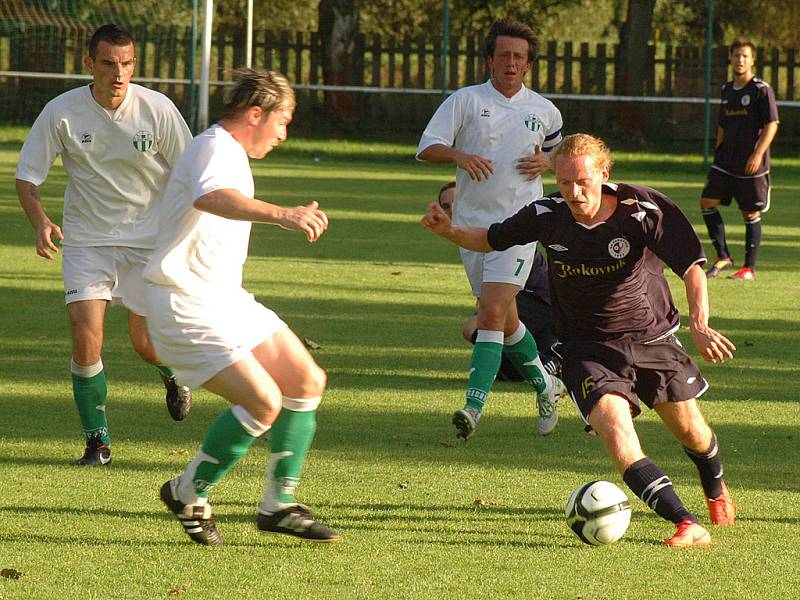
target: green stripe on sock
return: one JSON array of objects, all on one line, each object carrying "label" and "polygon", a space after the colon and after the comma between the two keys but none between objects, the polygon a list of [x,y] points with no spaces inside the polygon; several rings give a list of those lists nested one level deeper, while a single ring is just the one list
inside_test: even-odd
[{"label": "green stripe on sock", "polygon": [[83,430],[87,440],[93,434],[98,434],[104,444],[109,445],[110,441],[108,429],[108,424],[105,411],[107,402],[107,386],[104,371],[102,370],[97,374],[91,377],[83,377],[72,373],[72,379],[73,395]]},{"label": "green stripe on sock", "polygon": [[473,350],[466,394],[466,406],[472,407],[479,411],[482,410],[500,366],[503,345],[498,342],[476,342]]},{"label": "green stripe on sock", "polygon": [[208,493],[245,454],[257,438],[249,434],[235,417],[230,408],[224,412],[213,422],[206,435],[202,448],[202,452],[213,460],[201,460],[191,475],[198,497],[207,497]]},{"label": "green stripe on sock", "polygon": [[532,386],[536,389],[537,393],[543,393],[546,389],[546,375],[541,367],[541,362],[538,356],[538,349],[535,340],[529,331],[526,329],[525,334],[521,340],[515,344],[508,346],[504,346],[503,351],[515,367]]},{"label": "green stripe on sock", "polygon": [[271,433],[271,451],[268,469],[267,495],[275,496],[270,500],[276,500],[281,503],[295,503],[294,492],[299,482],[308,451],[314,438],[316,427],[316,411],[294,411],[283,408],[273,425]]}]

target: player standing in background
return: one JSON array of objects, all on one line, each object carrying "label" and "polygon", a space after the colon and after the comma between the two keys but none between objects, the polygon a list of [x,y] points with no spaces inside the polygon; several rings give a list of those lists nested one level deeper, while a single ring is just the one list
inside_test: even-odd
[{"label": "player standing in background", "polygon": [[[492,24],[486,40],[486,59],[492,78],[485,83],[460,89],[445,100],[433,115],[420,140],[417,153],[418,160],[456,164],[457,198],[452,219],[457,225],[483,227],[512,215],[528,203],[543,195],[541,173],[548,168],[547,154],[561,141],[562,117],[552,103],[523,85],[523,79],[536,56],[538,41],[533,31],[526,25],[509,20],[498,20]],[[528,278],[535,251],[534,241],[528,245],[486,255],[462,249],[460,255],[474,294],[478,299],[478,331],[470,367],[465,406],[454,413],[452,420],[458,435],[466,440],[474,433],[504,353],[536,389],[539,414],[539,433],[549,434],[557,424],[556,404],[563,388],[561,383],[545,371],[537,353],[537,346],[531,334],[519,320],[514,299]]]},{"label": "player standing in background", "polygon": [[339,534],[314,519],[307,507],[295,501],[294,494],[316,427],[316,412],[326,385],[326,376],[297,337],[275,313],[258,303],[242,286],[242,271],[247,254],[252,222],[272,223],[305,233],[312,243],[327,229],[328,219],[315,202],[294,208],[284,208],[255,199],[253,178],[248,158],[262,158],[286,139],[295,104],[294,93],[285,78],[278,73],[241,69],[234,72],[234,81],[220,121],[195,138],[175,165],[159,213],[160,230],[155,251],[145,273],[150,335],[161,356],[175,371],[177,380],[193,388],[200,386],[226,399],[232,406],[213,421],[200,450],[183,473],[162,485],[159,495],[193,541],[207,545],[223,544],[208,499],[209,490],[234,466],[256,440],[272,428],[264,491],[255,522],[261,531],[287,534],[315,541],[334,541]]},{"label": "player standing in background", "polygon": [[700,241],[681,210],[662,193],[644,186],[608,183],[612,160],[604,142],[585,134],[567,136],[554,153],[554,165],[559,192],[527,206],[512,217],[486,228],[455,227],[435,202],[422,220],[423,225],[454,243],[482,253],[537,241],[551,249],[548,257],[564,381],[583,418],[602,441],[628,487],[661,517],[675,524],[678,531],[663,543],[676,547],[710,545],[712,537],[680,500],[667,475],[643,451],[632,419],[641,412],[640,402],[654,409],[697,467],[713,524],[733,525],[736,511],[723,479],[723,469],[717,439],[697,406],[696,398],[707,390],[707,382],[674,334],[681,324],[664,273],[664,263],[683,279],[688,302],[690,335],[704,360],[715,362],[731,358],[735,345],[708,325],[709,313],[706,277],[701,266],[706,261]]},{"label": "player standing in background", "polygon": [[730,62],[735,78],[722,86],[722,104],[719,112],[715,157],[701,196],[701,209],[708,232],[718,256],[706,276],[712,278],[733,267],[734,263],[727,246],[724,222],[718,208],[719,203],[728,206],[735,197],[745,223],[745,264],[730,279],[749,281],[755,280],[755,267],[762,237],[761,214],[768,211],[770,206],[770,156],[769,149],[778,129],[778,113],[773,90],[768,84],[753,75],[755,47],[749,40],[738,38],[730,46]]},{"label": "player standing in background", "polygon": [[[93,78],[92,84],[63,93],[48,103],[34,123],[22,148],[16,173],[16,186],[19,200],[36,233],[36,254],[51,261],[58,248],[53,240],[62,242],[65,298],[72,331],[72,354],[71,366],[73,393],[86,440],[84,455],[76,465],[105,465],[111,461],[110,440],[106,416],[107,386],[101,358],[105,315],[109,300],[127,307],[130,339],[137,353],[147,362],[157,366],[165,386],[168,410],[175,421],[185,418],[191,406],[191,392],[176,384],[171,371],[161,364],[147,334],[145,319],[144,284],[141,275],[155,242],[157,227],[156,210],[171,168],[191,138],[191,133],[173,102],[160,93],[129,83],[137,60],[131,33],[111,23],[94,31],[84,63]],[[60,155],[69,180],[64,195],[63,232],[44,212],[38,188],[45,180],[56,155]]]}]

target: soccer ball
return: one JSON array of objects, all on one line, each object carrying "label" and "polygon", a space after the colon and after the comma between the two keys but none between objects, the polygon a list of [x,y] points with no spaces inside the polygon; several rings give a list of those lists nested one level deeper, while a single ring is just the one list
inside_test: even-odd
[{"label": "soccer ball", "polygon": [[607,481],[593,481],[584,484],[575,489],[570,496],[565,508],[567,522],[572,530],[584,543],[596,546],[610,544],[621,538],[625,533],[629,525],[631,516],[631,508],[626,495],[619,487]]}]

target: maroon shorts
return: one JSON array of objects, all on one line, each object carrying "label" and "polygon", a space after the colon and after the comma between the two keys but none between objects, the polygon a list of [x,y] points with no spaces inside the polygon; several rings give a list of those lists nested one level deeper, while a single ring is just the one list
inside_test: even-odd
[{"label": "maroon shorts", "polygon": [[734,197],[740,210],[750,212],[768,212],[770,205],[770,174],[755,177],[741,178],[732,176],[713,168],[709,172],[706,184],[702,192],[701,198],[718,199],[722,205],[729,206]]},{"label": "maroon shorts", "polygon": [[633,417],[641,412],[640,402],[651,408],[660,403],[684,401],[698,397],[707,389],[708,385],[695,362],[690,358],[675,335],[670,335],[656,342],[645,343],[626,340],[563,343],[557,348],[563,359],[564,383],[586,422],[592,409],[603,395],[613,393],[625,397],[630,403]]}]

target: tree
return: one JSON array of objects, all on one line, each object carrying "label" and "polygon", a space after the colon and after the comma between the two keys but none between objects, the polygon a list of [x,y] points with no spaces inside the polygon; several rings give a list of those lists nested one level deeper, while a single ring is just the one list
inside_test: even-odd
[{"label": "tree", "polygon": [[[656,0],[629,0],[626,19],[620,30],[620,38],[617,77],[615,81],[615,92],[620,95],[638,96],[643,94],[644,90],[645,75],[647,71],[648,47],[652,32],[652,19]],[[642,138],[642,112],[640,103],[626,103],[620,104],[622,125],[626,135],[636,138]]]},{"label": "tree", "polygon": [[[356,37],[359,27],[359,12],[354,0],[320,0],[318,9],[319,31],[322,54],[323,81],[325,85],[353,85],[355,68],[354,54]],[[353,115],[353,103],[352,94],[337,92],[325,92],[324,108],[327,113],[341,121],[349,121]]]}]

